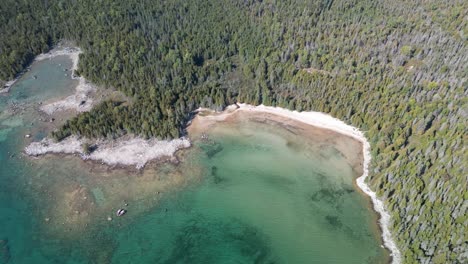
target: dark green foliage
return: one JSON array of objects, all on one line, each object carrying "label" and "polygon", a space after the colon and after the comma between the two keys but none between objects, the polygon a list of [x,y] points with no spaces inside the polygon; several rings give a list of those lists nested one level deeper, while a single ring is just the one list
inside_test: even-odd
[{"label": "dark green foliage", "polygon": [[84,51],[80,58],[79,73],[97,84],[118,89],[131,98],[131,102],[104,102],[88,113],[84,113],[69,121],[53,135],[59,140],[71,134],[77,134],[88,137],[116,137],[128,133],[149,137],[171,138],[181,136],[191,111],[201,106],[220,109],[237,101],[253,104],[264,104],[300,110],[312,110],[326,112],[364,130],[371,143],[373,156],[370,184],[384,200],[393,217],[393,231],[407,263],[425,262],[454,263],[467,261],[466,229],[468,225],[466,201],[468,197],[466,185],[468,157],[466,146],[468,108],[467,67],[468,63],[466,1],[391,1],[357,0],[311,1],[301,0],[279,1],[224,0],[116,1],[22,1],[4,0],[0,5],[0,79],[10,79],[27,65],[35,55],[48,49],[59,39],[74,40]]},{"label": "dark green foliage", "polygon": [[92,152],[92,148],[90,144],[88,143],[83,143],[82,145],[82,149],[84,154],[88,155]]},{"label": "dark green foliage", "polygon": [[39,1],[17,1],[8,0],[0,2],[0,80],[7,80],[12,79],[27,66],[31,63],[36,55],[42,52],[46,52],[57,38],[54,33],[49,27],[52,21],[47,15],[47,9],[45,5]]}]

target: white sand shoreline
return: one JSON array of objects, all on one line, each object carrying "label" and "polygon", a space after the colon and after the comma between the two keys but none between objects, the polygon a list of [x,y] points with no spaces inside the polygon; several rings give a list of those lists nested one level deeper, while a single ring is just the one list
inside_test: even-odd
[{"label": "white sand shoreline", "polygon": [[[70,137],[59,142],[53,142],[50,138],[46,138],[39,142],[34,142],[25,148],[25,154],[32,156],[44,155],[49,153],[64,154],[78,154],[85,160],[95,160],[110,165],[134,166],[139,169],[144,167],[149,161],[165,157],[172,157],[179,149],[188,148],[191,144],[187,138],[174,139],[169,141],[152,139],[146,140],[139,138],[121,138],[113,141],[103,140],[92,142],[92,144],[98,146],[96,150],[87,155],[83,152],[82,144],[87,141],[74,137]],[[363,166],[363,175],[357,179],[357,185],[371,198],[375,211],[379,213],[381,217],[379,221],[382,231],[382,236],[385,246],[391,253],[393,263],[397,264],[401,263],[401,254],[394,241],[389,230],[390,216],[386,211],[383,203],[364,181],[368,175],[368,169],[371,157],[369,143],[362,132],[356,128],[346,124],[342,121],[320,112],[299,112],[275,107],[261,106],[254,106],[246,104],[230,105],[223,114],[210,116],[210,118],[221,121],[234,111],[245,111],[269,113],[288,118],[317,127],[331,130],[353,138],[361,142],[363,146],[364,159]],[[61,111],[73,108],[79,112],[89,111],[92,107],[92,101],[88,95],[96,89],[82,77],[77,77],[79,83],[76,88],[76,93],[62,100],[42,106],[41,110],[50,115],[57,111]],[[69,55],[73,62],[72,71],[77,69],[79,56],[81,50],[76,48],[55,49],[48,53],[37,56],[35,61],[50,59],[56,56]],[[12,81],[10,86],[0,91],[2,93],[13,85],[17,79]]]},{"label": "white sand shoreline", "polygon": [[[168,141],[153,139],[147,140],[137,137],[126,136],[115,140],[100,140],[92,141],[72,136],[58,142],[54,142],[51,138],[46,138],[39,142],[33,142],[25,148],[25,153],[30,156],[36,156],[48,154],[79,154],[83,160],[91,160],[98,161],[111,166],[119,165],[128,166],[134,166],[138,169],[142,168],[150,161],[167,157],[173,158],[176,151],[180,149],[191,147],[190,141],[185,138],[181,138]],[[79,82],[75,89],[75,94],[69,96],[62,100],[57,101],[41,106],[40,110],[51,116],[55,112],[73,109],[79,112],[90,111],[94,103],[89,94],[97,89],[83,77],[78,77],[74,76],[74,71],[78,68],[79,56],[82,52],[79,48],[65,47],[53,49],[47,53],[38,55],[34,61],[40,61],[53,58],[57,56],[69,56],[72,61],[72,78],[78,80]],[[84,143],[88,143],[97,149],[88,154],[84,153],[83,146]]]},{"label": "white sand shoreline", "polygon": [[[359,188],[371,198],[374,209],[380,216],[379,222],[382,232],[382,237],[385,247],[391,252],[392,264],[400,264],[402,261],[400,252],[393,239],[389,229],[390,221],[390,216],[386,210],[383,201],[378,198],[375,192],[371,190],[369,186],[365,182],[368,175],[369,166],[371,158],[370,145],[363,133],[358,129],[347,124],[342,121],[327,114],[319,112],[303,112],[291,111],[283,108],[264,106],[265,105],[255,106],[242,103],[229,106],[223,113],[206,117],[217,121],[225,120],[227,116],[237,111],[260,112],[272,114],[287,118],[310,125],[317,127],[331,130],[352,138],[362,143],[363,149],[363,173],[356,181]],[[210,110],[201,108],[196,111]]]},{"label": "white sand shoreline", "polygon": [[[99,140],[92,142],[88,140],[81,139],[75,136],[71,136],[59,142],[54,142],[51,138],[46,138],[39,142],[33,142],[25,148],[25,153],[30,156],[36,156],[48,154],[78,154],[84,160],[94,160],[112,166],[118,165],[129,166],[134,166],[138,169],[142,168],[150,161],[166,157],[174,157],[175,152],[181,149],[190,147],[191,143],[188,139],[182,138],[171,140],[163,140],[151,139],[147,140],[136,137],[125,137],[114,140]],[[85,153],[82,146],[85,142],[97,149],[88,154]]]}]

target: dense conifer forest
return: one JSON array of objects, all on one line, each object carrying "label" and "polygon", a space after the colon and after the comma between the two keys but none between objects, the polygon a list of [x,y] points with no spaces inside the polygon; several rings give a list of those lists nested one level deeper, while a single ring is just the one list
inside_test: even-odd
[{"label": "dense conifer forest", "polygon": [[372,147],[372,168],[369,179],[371,186],[385,202],[393,220],[392,231],[407,263],[468,263],[468,170],[467,131],[468,121],[468,2],[461,0],[442,1],[364,0],[192,0],[128,0],[124,1],[90,0],[61,1],[57,0],[1,0],[0,8],[0,80],[11,80],[30,64],[36,55],[47,51],[62,39],[72,41],[84,51],[80,58],[78,74],[101,86],[119,90],[129,97],[129,102],[105,101],[92,110],[68,121],[54,136],[59,140],[72,134],[88,137],[116,137],[128,133],[147,137],[172,138],[181,136],[193,110],[201,106],[220,110],[235,102],[278,106],[301,111],[310,110],[326,112],[366,132]]}]

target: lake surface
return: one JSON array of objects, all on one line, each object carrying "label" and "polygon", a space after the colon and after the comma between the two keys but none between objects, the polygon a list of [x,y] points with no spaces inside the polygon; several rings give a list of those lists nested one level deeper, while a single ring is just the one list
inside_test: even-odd
[{"label": "lake surface", "polygon": [[[35,63],[7,95],[0,97],[0,229],[0,263],[388,263],[388,252],[382,249],[374,214],[369,208],[369,201],[353,186],[353,180],[359,173],[339,150],[336,142],[325,141],[319,136],[305,138],[301,130],[254,118],[240,116],[228,122],[215,124],[205,129],[209,139],[201,139],[200,134],[192,133],[194,146],[189,150],[178,152],[179,164],[153,164],[140,171],[130,168],[110,168],[104,165],[82,161],[77,157],[52,155],[35,159],[24,157],[22,150],[31,140],[39,140],[62,123],[67,115],[56,115],[54,123],[38,110],[40,103],[62,98],[72,93],[76,83],[64,69],[71,68],[71,60],[63,56]],[[114,217],[117,208],[125,208],[129,211],[124,217]],[[344,139],[338,137],[342,145],[355,144]],[[33,138],[25,138],[25,134],[31,134]]]}]

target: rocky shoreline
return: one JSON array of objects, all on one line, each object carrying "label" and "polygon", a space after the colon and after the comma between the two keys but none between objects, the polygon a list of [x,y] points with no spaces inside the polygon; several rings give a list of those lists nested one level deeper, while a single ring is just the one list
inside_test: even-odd
[{"label": "rocky shoreline", "polygon": [[116,140],[103,140],[91,141],[73,136],[65,139],[59,142],[54,142],[51,138],[46,138],[39,142],[33,142],[25,148],[25,153],[30,156],[38,156],[48,154],[78,154],[84,160],[94,160],[112,166],[118,165],[129,166],[134,166],[138,169],[143,168],[148,162],[166,157],[173,157],[178,150],[191,147],[191,142],[187,138],[182,138],[171,140],[163,140],[151,139],[147,140],[136,137],[123,137]]}]

